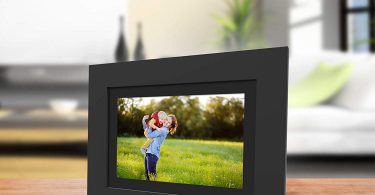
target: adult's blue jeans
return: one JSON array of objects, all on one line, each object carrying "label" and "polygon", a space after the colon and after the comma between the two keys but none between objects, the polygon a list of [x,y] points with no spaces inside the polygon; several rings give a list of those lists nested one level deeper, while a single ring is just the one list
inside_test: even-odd
[{"label": "adult's blue jeans", "polygon": [[156,179],[156,166],[158,161],[158,157],[157,156],[150,153],[146,153],[144,161],[145,167],[145,172],[146,180],[150,180],[150,178]]}]

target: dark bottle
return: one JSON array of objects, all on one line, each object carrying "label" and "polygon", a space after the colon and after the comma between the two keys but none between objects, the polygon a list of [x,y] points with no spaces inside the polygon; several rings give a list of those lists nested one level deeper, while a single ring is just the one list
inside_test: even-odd
[{"label": "dark bottle", "polygon": [[136,36],[138,36],[135,49],[134,56],[134,60],[143,60],[147,57],[145,57],[143,41],[142,40],[142,25],[143,24],[139,23],[137,25],[138,35]]},{"label": "dark bottle", "polygon": [[124,20],[123,16],[120,16],[120,25],[119,23],[120,29],[120,33],[116,49],[115,54],[115,58],[117,62],[128,61],[128,51],[126,43],[126,41],[124,33]]}]

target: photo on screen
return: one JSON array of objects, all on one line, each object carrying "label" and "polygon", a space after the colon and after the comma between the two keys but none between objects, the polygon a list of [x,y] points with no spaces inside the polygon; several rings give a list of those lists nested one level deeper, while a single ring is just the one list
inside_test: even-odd
[{"label": "photo on screen", "polygon": [[245,94],[240,92],[235,94],[220,94],[150,97],[123,97],[117,98],[117,141],[116,174],[118,179],[147,180],[154,182],[163,182],[239,189],[243,189],[243,155],[244,133],[244,110]]}]

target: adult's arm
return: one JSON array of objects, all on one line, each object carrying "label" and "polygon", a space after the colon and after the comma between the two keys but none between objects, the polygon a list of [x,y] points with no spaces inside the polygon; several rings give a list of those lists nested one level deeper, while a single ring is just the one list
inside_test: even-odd
[{"label": "adult's arm", "polygon": [[166,130],[165,127],[160,128],[163,130],[159,131],[147,132],[147,136],[146,137],[148,136],[150,138],[155,138],[159,136]]}]

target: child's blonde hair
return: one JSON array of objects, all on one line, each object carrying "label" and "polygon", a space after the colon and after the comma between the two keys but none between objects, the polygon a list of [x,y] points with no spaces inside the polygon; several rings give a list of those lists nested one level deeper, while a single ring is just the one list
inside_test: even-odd
[{"label": "child's blonde hair", "polygon": [[158,118],[161,119],[166,119],[168,117],[167,113],[166,113],[163,111],[159,111],[158,114]]}]

